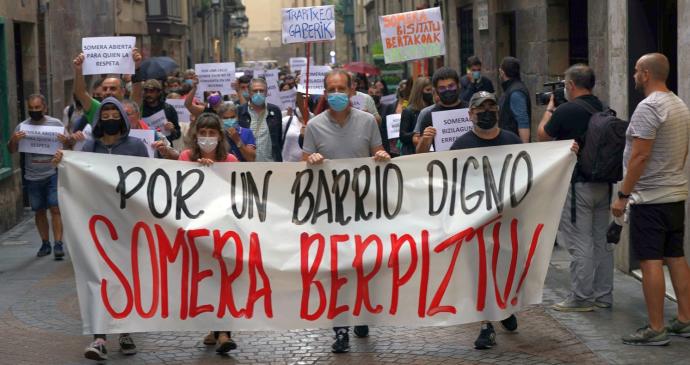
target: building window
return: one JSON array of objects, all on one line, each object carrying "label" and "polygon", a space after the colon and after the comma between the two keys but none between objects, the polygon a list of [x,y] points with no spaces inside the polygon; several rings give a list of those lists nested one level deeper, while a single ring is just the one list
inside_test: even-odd
[{"label": "building window", "polygon": [[162,15],[161,9],[161,5],[160,0],[147,0],[147,5],[148,15],[153,16]]},{"label": "building window", "polygon": [[167,0],[167,15],[171,17],[181,17],[180,0]]},{"label": "building window", "polygon": [[467,59],[474,54],[473,29],[473,14],[472,5],[464,7],[458,9],[457,19],[458,23],[458,31],[460,38],[460,70],[462,74],[467,68]]}]

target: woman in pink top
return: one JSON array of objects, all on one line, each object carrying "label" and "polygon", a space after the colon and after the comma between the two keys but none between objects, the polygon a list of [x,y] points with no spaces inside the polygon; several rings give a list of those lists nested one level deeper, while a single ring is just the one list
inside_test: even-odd
[{"label": "woman in pink top", "polygon": [[179,156],[179,160],[184,161],[193,161],[198,162],[205,166],[209,166],[216,162],[238,162],[237,158],[233,155],[228,153],[229,149],[228,145],[224,137],[224,133],[222,129],[222,121],[218,115],[214,113],[204,113],[198,116],[194,125],[190,130],[189,140],[187,144],[191,148],[183,150]]}]

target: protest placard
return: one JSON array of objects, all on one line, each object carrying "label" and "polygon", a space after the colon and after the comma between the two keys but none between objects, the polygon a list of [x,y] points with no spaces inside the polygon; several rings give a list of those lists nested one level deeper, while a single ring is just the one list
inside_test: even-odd
[{"label": "protest placard", "polygon": [[386,116],[386,122],[387,134],[389,139],[395,139],[399,138],[399,137],[401,114],[392,114]]},{"label": "protest placard", "polygon": [[228,62],[226,63],[215,63],[195,64],[195,71],[199,81],[197,88],[197,98],[200,94],[203,99],[203,91],[218,91],[222,93],[222,95],[229,95],[233,93],[232,83],[235,79],[235,62]]},{"label": "protest placard", "polygon": [[455,139],[472,130],[473,124],[469,117],[469,109],[465,108],[466,109],[456,109],[444,111],[432,112],[432,122],[433,126],[436,130],[436,134],[434,139],[435,151],[445,151],[449,150],[455,140]]},{"label": "protest placard", "polygon": [[69,242],[84,333],[109,333],[156,331],[203,331],[230,327],[234,330],[282,330],[368,324],[372,326],[447,326],[484,320],[497,321],[541,300],[543,286],[576,156],[570,151],[571,140],[405,156],[380,165],[371,158],[328,160],[318,169],[305,167],[304,163],[262,163],[218,164],[203,168],[197,163],[67,151],[58,168],[59,205],[70,214],[63,215],[65,241]]},{"label": "protest placard", "polygon": [[149,156],[149,157],[153,158],[155,153],[152,143],[155,142],[155,130],[131,129],[129,133],[129,136],[136,138],[142,141],[146,146]]},{"label": "protest placard", "polygon": [[380,16],[379,20],[385,63],[394,63],[445,55],[445,44],[442,18],[440,8],[437,7],[402,13]]},{"label": "protest placard", "polygon": [[22,124],[20,130],[26,133],[25,137],[20,140],[18,144],[18,151],[20,152],[37,154],[54,155],[57,150],[62,148],[62,144],[58,141],[57,136],[59,134],[65,134],[64,127],[26,124]]},{"label": "protest placard", "polygon": [[278,105],[281,106],[281,110],[286,110],[289,108],[295,108],[296,100],[296,96],[297,90],[295,89],[290,89],[288,90],[279,92],[279,96],[282,102]]},{"label": "protest placard", "polygon": [[75,144],[73,148],[74,151],[82,151],[84,145],[87,140],[91,140],[93,138],[92,133],[92,128],[90,124],[87,124],[83,130],[81,131],[84,136],[84,140],[78,141]]},{"label": "protest placard", "polygon": [[[311,66],[309,72],[309,95],[322,95],[324,91],[324,79],[327,73],[331,71],[331,66]],[[302,93],[306,93],[306,67],[305,69],[301,69],[301,73],[299,78],[299,82],[297,86],[297,91]]]},{"label": "protest placard", "polygon": [[165,124],[168,122],[165,114],[165,110],[161,110],[147,117],[142,118],[146,123],[152,130],[157,130],[166,136],[171,133],[165,129]]},{"label": "protest placard", "polygon": [[189,122],[191,114],[189,110],[185,106],[185,99],[166,99],[166,103],[174,107],[177,113],[179,122]]},{"label": "protest placard", "polygon": [[[305,57],[293,57],[289,58],[289,66],[292,73],[293,73],[297,70],[302,68],[306,68],[308,59]],[[313,58],[310,57],[309,62],[313,65],[314,63]]]},{"label": "protest placard", "polygon": [[135,74],[135,65],[132,56],[132,51],[135,47],[136,41],[136,37],[93,37],[91,38],[82,38],[82,51],[85,57],[82,69],[84,75],[103,74]]},{"label": "protest placard", "polygon": [[335,40],[336,36],[335,27],[335,10],[333,5],[328,5],[324,6],[305,7],[295,8],[282,8],[282,43],[285,44]]}]

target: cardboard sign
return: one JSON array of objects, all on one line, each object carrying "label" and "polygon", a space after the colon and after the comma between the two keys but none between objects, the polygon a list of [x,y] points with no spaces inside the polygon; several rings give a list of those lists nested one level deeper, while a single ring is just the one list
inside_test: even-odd
[{"label": "cardboard sign", "polygon": [[218,91],[222,93],[222,95],[229,95],[233,93],[232,83],[235,79],[235,62],[228,62],[226,63],[217,63],[195,64],[195,71],[199,81],[197,88],[197,98],[200,94],[203,100],[203,91]]},{"label": "cardboard sign", "polygon": [[473,124],[469,117],[469,109],[465,108],[466,109],[456,109],[444,111],[432,112],[432,120],[433,126],[436,130],[436,134],[434,139],[434,143],[436,151],[445,151],[449,150],[455,140],[459,137],[473,129]]},{"label": "cardboard sign", "polygon": [[279,92],[279,96],[282,104],[278,104],[281,106],[281,110],[286,110],[289,108],[295,108],[297,90],[295,89],[290,89],[288,90]]},{"label": "cardboard sign", "polygon": [[82,38],[82,51],[85,55],[85,59],[82,68],[84,75],[103,74],[135,74],[135,65],[132,56],[132,51],[135,47],[136,41],[136,37],[96,37],[94,38]]},{"label": "cardboard sign", "polygon": [[168,123],[164,108],[156,113],[147,117],[142,118],[146,123],[152,130],[157,130],[163,134],[163,135],[167,136],[171,133],[165,129],[165,124]]},{"label": "cardboard sign", "polygon": [[335,27],[335,9],[333,5],[306,7],[296,8],[282,8],[282,44],[313,42],[335,40],[336,36]]},{"label": "cardboard sign", "polygon": [[442,18],[440,8],[437,7],[402,13],[380,16],[379,20],[385,63],[394,63],[445,55],[445,43]]},{"label": "cardboard sign", "polygon": [[109,333],[157,331],[204,331],[230,327],[234,330],[283,330],[367,324],[371,326],[447,326],[486,320],[495,322],[542,300],[542,289],[576,157],[570,150],[572,140],[412,155],[381,164],[371,158],[328,160],[319,168],[305,167],[305,163],[218,163],[202,168],[199,163],[114,155],[66,151],[58,169],[59,205],[64,209],[63,224],[74,270],[84,333]]},{"label": "cardboard sign", "polygon": [[190,111],[185,107],[185,99],[166,99],[166,103],[174,107],[177,113],[179,122],[189,122],[191,115]]},{"label": "cardboard sign", "polygon": [[[324,92],[324,80],[327,73],[331,71],[331,66],[310,66],[309,74],[309,95],[322,95]],[[301,69],[301,73],[299,78],[299,82],[297,86],[297,91],[302,93],[306,93],[306,68]]]},{"label": "cardboard sign", "polygon": [[65,127],[38,125],[22,124],[20,130],[26,133],[26,136],[19,141],[18,146],[18,152],[49,155],[54,155],[58,149],[62,149],[62,144],[58,141],[57,136],[59,134],[65,134]]},{"label": "cardboard sign", "polygon": [[386,120],[387,134],[389,139],[395,139],[399,138],[401,115],[401,114],[386,115]]}]

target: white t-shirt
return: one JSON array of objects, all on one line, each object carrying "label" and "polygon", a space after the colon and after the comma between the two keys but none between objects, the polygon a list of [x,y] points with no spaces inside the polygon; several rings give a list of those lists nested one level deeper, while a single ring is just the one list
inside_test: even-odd
[{"label": "white t-shirt", "polygon": [[[285,140],[282,151],[283,161],[288,162],[298,162],[302,160],[302,154],[303,152],[299,145],[299,138],[301,129],[303,125],[297,116],[293,116],[288,130],[285,136]],[[282,133],[285,134],[285,129],[291,116],[285,116],[282,120]]]}]

